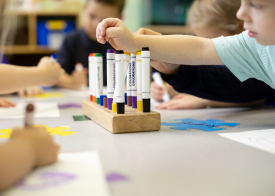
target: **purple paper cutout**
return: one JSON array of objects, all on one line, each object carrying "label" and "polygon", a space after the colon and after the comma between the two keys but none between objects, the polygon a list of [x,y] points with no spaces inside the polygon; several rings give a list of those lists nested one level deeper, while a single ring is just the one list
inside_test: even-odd
[{"label": "purple paper cutout", "polygon": [[74,103],[68,103],[66,104],[59,104],[58,108],[59,106],[59,109],[77,108],[81,108],[82,106],[82,105]]},{"label": "purple paper cutout", "polygon": [[32,183],[34,184],[27,183],[26,181],[22,181],[22,182],[18,184],[19,188],[30,191],[40,191],[48,189],[54,187],[62,186],[63,185],[71,182],[75,180],[76,179],[76,175],[67,173],[55,172],[44,172],[40,174],[39,177],[41,181],[36,184]]},{"label": "purple paper cutout", "polygon": [[128,181],[129,179],[127,177],[117,173],[111,173],[107,175],[106,178],[107,182],[110,183],[125,181]]}]

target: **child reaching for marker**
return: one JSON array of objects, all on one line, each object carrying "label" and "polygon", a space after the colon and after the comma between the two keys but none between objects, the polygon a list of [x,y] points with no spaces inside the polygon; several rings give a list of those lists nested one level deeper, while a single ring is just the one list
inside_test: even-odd
[{"label": "child reaching for marker", "polygon": [[[88,57],[90,53],[102,53],[103,57],[103,61],[104,85],[107,85],[106,58],[106,53],[107,49],[112,49],[111,45],[107,44],[103,45],[99,44],[96,40],[96,28],[99,23],[104,19],[109,17],[122,18],[122,12],[124,5],[124,0],[86,0],[84,8],[83,16],[84,20],[84,28],[73,32],[68,35],[64,41],[58,56],[58,61],[66,72],[66,73],[61,76],[57,86],[64,88],[79,90],[83,85],[87,85],[88,63]],[[75,64],[80,63],[86,68],[82,71],[75,71]]]},{"label": "child reaching for marker", "polygon": [[[141,35],[133,35],[120,20],[111,18],[103,20],[97,27],[97,38],[99,42],[103,44],[107,41],[116,49],[128,51],[132,53],[138,51],[145,46],[150,47],[151,53],[151,58],[158,61],[170,63],[175,65],[159,63],[154,65],[155,68],[170,78],[177,78],[170,83],[176,91],[181,92],[181,86],[184,86],[185,77],[176,77],[178,73],[182,73],[180,64],[191,65],[217,65],[226,65],[231,72],[242,82],[251,78],[255,78],[264,82],[273,88],[275,87],[274,76],[275,75],[273,62],[274,62],[275,27],[272,25],[275,18],[275,2],[268,0],[242,0],[240,8],[236,16],[240,19],[244,21],[244,28],[248,30],[238,35],[226,37],[221,37],[213,39],[201,38],[192,36],[180,35],[167,35],[163,36]],[[223,95],[219,92],[211,92],[222,100],[226,100],[226,95]],[[230,100],[236,100],[236,97],[231,97]],[[194,66],[189,66],[191,70]],[[210,92],[210,88],[206,89]],[[224,89],[224,93],[228,89]],[[254,88],[260,91],[261,89]],[[217,84],[221,86],[224,84]]]}]

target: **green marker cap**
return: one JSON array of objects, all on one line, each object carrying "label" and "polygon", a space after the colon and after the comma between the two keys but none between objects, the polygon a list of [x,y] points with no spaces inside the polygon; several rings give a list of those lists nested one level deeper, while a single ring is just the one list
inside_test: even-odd
[{"label": "green marker cap", "polygon": [[97,53],[96,56],[97,57],[102,57],[102,54],[101,53]]},{"label": "green marker cap", "polygon": [[100,104],[100,98],[97,98],[97,104]]}]

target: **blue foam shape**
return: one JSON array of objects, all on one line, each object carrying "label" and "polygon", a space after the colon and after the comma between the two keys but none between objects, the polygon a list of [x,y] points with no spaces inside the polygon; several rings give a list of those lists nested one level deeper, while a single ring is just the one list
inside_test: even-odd
[{"label": "blue foam shape", "polygon": [[182,130],[197,129],[209,132],[212,131],[217,131],[226,129],[224,128],[217,128],[215,127],[222,126],[226,126],[235,127],[239,125],[239,123],[228,123],[221,121],[223,120],[212,119],[208,119],[205,121],[192,119],[188,118],[189,119],[178,119],[174,121],[181,121],[177,123],[169,123],[165,122],[160,125],[165,126],[171,126],[171,129]]}]

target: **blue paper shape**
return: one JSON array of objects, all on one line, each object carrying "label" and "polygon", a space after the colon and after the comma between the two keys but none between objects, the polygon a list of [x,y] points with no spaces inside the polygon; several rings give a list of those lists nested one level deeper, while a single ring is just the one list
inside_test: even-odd
[{"label": "blue paper shape", "polygon": [[215,127],[222,126],[227,126],[234,127],[239,125],[239,123],[226,123],[221,120],[211,119],[207,119],[206,121],[191,119],[178,119],[174,121],[181,121],[177,123],[169,123],[165,122],[160,125],[165,126],[171,126],[171,129],[182,130],[197,129],[209,132],[212,131],[216,131],[223,130],[226,128],[217,128]]}]

